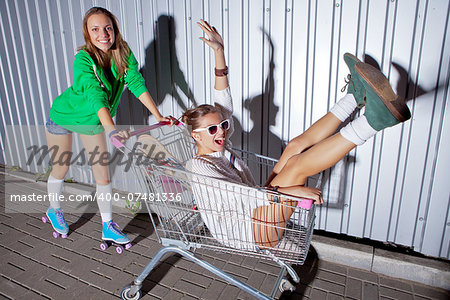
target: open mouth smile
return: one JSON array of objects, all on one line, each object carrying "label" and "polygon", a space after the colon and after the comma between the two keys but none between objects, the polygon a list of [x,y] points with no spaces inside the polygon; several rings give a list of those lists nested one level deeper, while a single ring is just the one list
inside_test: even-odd
[{"label": "open mouth smile", "polygon": [[219,146],[223,146],[224,144],[225,139],[224,137],[221,137],[214,139],[214,143]]}]

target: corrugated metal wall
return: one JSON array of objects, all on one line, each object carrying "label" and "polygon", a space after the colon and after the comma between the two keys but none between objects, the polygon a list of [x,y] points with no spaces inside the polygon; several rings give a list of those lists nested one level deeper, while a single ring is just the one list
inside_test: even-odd
[{"label": "corrugated metal wall", "polygon": [[[201,34],[195,23],[202,17],[217,27],[224,37],[232,91],[235,102],[236,133],[233,138],[235,146],[278,158],[286,143],[323,115],[344,94],[340,91],[348,70],[341,56],[347,51],[381,68],[399,94],[406,98],[413,115],[410,121],[380,133],[373,139],[350,153],[344,161],[325,173],[322,183],[328,202],[318,210],[317,228],[324,230],[410,246],[423,254],[450,258],[450,154],[450,119],[448,103],[450,66],[449,19],[450,6],[448,0],[388,0],[380,1],[358,0],[289,0],[281,1],[259,0],[242,1],[234,0],[143,0],[67,1],[45,0],[0,0],[1,28],[0,54],[1,140],[1,160],[8,165],[17,165],[34,172],[43,172],[43,167],[35,164],[25,165],[27,144],[45,145],[45,137],[40,127],[10,128],[11,124],[43,125],[54,98],[70,85],[72,76],[71,66],[77,46],[84,44],[81,29],[83,13],[93,5],[103,6],[112,11],[120,20],[122,32],[140,62],[147,85],[163,113],[180,116],[184,108],[194,103],[209,102],[211,97],[213,56],[198,38]],[[121,124],[145,124],[148,116],[130,92],[124,92],[117,120]],[[115,188],[133,190],[133,182],[122,176],[123,165],[113,168]],[[69,176],[84,182],[94,182],[90,170],[73,165]],[[79,150],[82,144],[76,139],[73,146]],[[330,189],[335,185],[342,186],[338,192]]]}]

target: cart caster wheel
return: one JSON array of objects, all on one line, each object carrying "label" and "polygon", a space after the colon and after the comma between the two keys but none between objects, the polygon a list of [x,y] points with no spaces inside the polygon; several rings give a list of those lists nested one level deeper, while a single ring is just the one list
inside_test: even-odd
[{"label": "cart caster wheel", "polygon": [[295,288],[295,287],[287,278],[283,278],[280,283],[279,288],[280,292],[284,293],[283,292],[285,291],[294,292]]},{"label": "cart caster wheel", "polygon": [[59,233],[58,233],[54,231],[52,234],[55,239],[59,237]]},{"label": "cart caster wheel", "polygon": [[47,217],[42,217],[41,219],[43,223],[47,223],[48,219]]},{"label": "cart caster wheel", "polygon": [[118,254],[122,254],[124,250],[125,249],[121,246],[116,246],[116,251]]},{"label": "cart caster wheel", "polygon": [[100,249],[103,251],[104,251],[108,248],[108,244],[106,242],[102,242],[100,245]]},{"label": "cart caster wheel", "polygon": [[139,289],[134,295],[130,295],[130,291],[132,286],[131,285],[127,285],[129,286],[125,286],[121,291],[121,295],[120,293],[122,299],[127,300],[135,300],[140,299],[141,295],[141,291]]}]

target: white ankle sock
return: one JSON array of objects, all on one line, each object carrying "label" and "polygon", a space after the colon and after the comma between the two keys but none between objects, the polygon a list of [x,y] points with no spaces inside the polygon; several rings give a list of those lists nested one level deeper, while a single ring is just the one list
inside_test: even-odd
[{"label": "white ankle sock", "polygon": [[97,184],[96,187],[97,198],[97,202],[101,216],[102,220],[102,222],[107,222],[112,220],[112,186],[110,182],[109,184],[105,185],[101,185]]},{"label": "white ankle sock", "polygon": [[374,136],[378,132],[370,126],[365,116],[363,115],[348,124],[340,130],[341,135],[346,139],[358,146],[361,145],[370,138]]},{"label": "white ankle sock", "polygon": [[356,100],[352,94],[347,94],[337,102],[330,110],[330,112],[334,114],[341,122],[344,122],[353,112],[357,106]]},{"label": "white ankle sock", "polygon": [[47,189],[49,197],[49,203],[52,208],[56,210],[60,209],[61,208],[59,199],[61,194],[63,185],[64,179],[57,179],[55,178],[51,175],[49,175],[47,182]]}]

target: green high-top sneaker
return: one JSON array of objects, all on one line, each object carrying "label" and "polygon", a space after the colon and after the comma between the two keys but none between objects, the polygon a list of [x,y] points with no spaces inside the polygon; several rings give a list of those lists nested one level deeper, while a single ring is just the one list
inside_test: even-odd
[{"label": "green high-top sneaker", "polygon": [[347,88],[347,93],[352,94],[357,102],[357,108],[361,108],[365,105],[364,94],[364,88],[362,82],[360,81],[360,77],[357,73],[355,69],[355,65],[361,62],[357,57],[349,53],[345,53],[343,57],[345,62],[350,70],[350,74],[348,74],[346,80],[345,79],[346,84],[341,90],[343,93]]},{"label": "green high-top sneaker", "polygon": [[355,70],[361,79],[361,82],[364,88],[364,98],[366,103],[364,115],[365,115],[370,126],[374,129],[378,131],[405,121],[411,117],[410,111],[404,100],[393,91],[388,80],[381,71],[366,63],[359,62],[355,64]]}]

